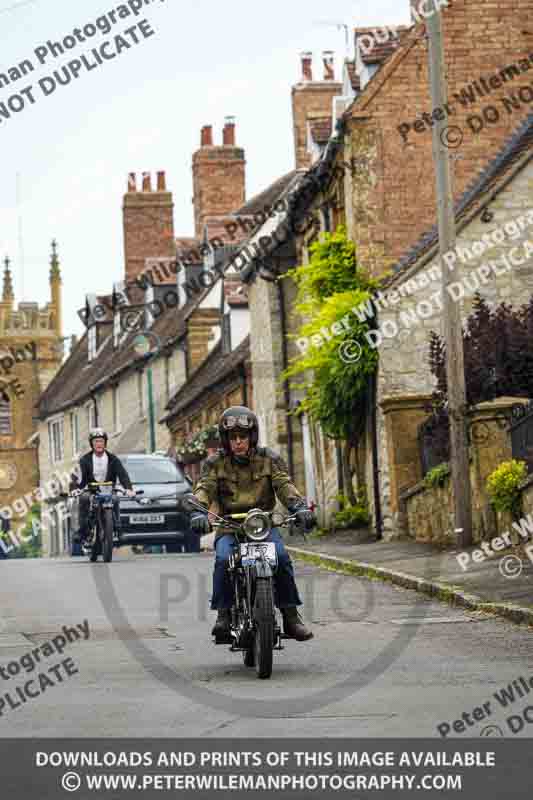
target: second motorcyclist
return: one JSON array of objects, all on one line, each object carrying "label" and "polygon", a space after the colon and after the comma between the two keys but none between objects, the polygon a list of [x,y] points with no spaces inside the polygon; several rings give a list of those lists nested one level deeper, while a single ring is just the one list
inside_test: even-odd
[{"label": "second motorcyclist", "polygon": [[[83,490],[92,482],[110,482],[114,484],[118,481],[127,492],[127,496],[131,497],[135,496],[131,481],[127,472],[119,458],[107,450],[108,435],[102,428],[92,429],[89,435],[89,443],[91,447],[91,451],[82,456],[79,463],[81,474],[81,478],[76,488],[76,494],[79,494],[79,537],[82,545],[89,536],[89,512],[90,496]],[[113,500],[115,521],[118,527],[120,520],[118,499]]]}]

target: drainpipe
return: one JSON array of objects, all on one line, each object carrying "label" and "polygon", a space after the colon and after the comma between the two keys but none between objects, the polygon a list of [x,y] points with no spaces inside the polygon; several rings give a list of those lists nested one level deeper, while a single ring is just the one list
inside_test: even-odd
[{"label": "drainpipe", "polygon": [[[376,540],[381,540],[383,537],[382,533],[383,525],[380,491],[379,464],[379,454],[377,432],[377,374],[374,372],[370,377],[369,397],[370,409],[371,431],[372,464],[373,480],[373,488],[374,508],[376,535]],[[377,309],[375,309],[376,328],[377,326]]]},{"label": "drainpipe", "polygon": [[243,400],[243,406],[248,407],[249,398],[248,397],[248,392],[247,379],[246,366],[245,364],[241,364],[239,369],[241,381],[241,388]]},{"label": "drainpipe", "polygon": [[[289,474],[293,476],[294,472],[293,438],[292,417],[289,412],[291,399],[288,381],[284,381],[284,394],[285,404],[287,411],[286,418],[287,440]],[[280,317],[282,344],[282,360],[283,370],[287,369],[288,364],[287,331],[286,316],[283,291],[281,281],[277,279],[276,283],[278,291],[278,296],[280,312]]]},{"label": "drainpipe", "polygon": [[91,395],[91,399],[93,403],[94,409],[94,411],[95,427],[99,427],[98,411],[98,407],[96,395]]}]

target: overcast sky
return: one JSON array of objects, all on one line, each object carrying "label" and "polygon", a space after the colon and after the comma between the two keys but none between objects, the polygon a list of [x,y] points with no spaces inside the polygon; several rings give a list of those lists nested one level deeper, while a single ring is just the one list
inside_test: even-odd
[{"label": "overcast sky", "polygon": [[[220,143],[224,116],[236,116],[238,145],[246,149],[248,199],[294,166],[290,89],[300,76],[299,55],[302,50],[313,50],[317,60],[325,48],[336,51],[338,75],[345,50],[345,34],[332,23],[364,26],[409,23],[409,0],[332,0],[229,2],[154,0],[138,16],[120,20],[108,34],[100,33],[57,58],[50,57],[40,66],[34,49],[63,38],[122,4],[113,0],[0,0],[0,27],[2,35],[1,74],[28,57],[37,69],[0,90],[0,105],[31,84],[35,101],[7,120],[0,117],[0,258],[12,257],[16,298],[47,303],[50,241],[58,239],[63,281],[64,335],[83,332],[75,311],[83,305],[85,292],[107,293],[124,272],[121,208],[129,171],[167,171],[167,188],[174,193],[176,235],[193,235],[191,158],[200,141],[200,128],[213,123],[215,143]],[[82,70],[79,78],[46,98],[38,86],[39,79],[145,18],[156,34],[134,46],[90,72]],[[22,295],[22,252],[24,257],[24,299]],[[19,244],[19,226],[22,231],[22,251]]]}]

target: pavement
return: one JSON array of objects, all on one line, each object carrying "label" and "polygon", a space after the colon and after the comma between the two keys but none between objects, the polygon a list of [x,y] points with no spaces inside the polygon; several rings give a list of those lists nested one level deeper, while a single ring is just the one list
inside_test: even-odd
[{"label": "pavement", "polygon": [[[462,551],[458,548],[443,550],[433,545],[403,539],[390,542],[372,540],[367,531],[345,531],[334,534],[308,534],[306,542],[300,535],[287,543],[293,557],[321,567],[344,573],[386,581],[427,595],[450,604],[477,611],[492,613],[519,624],[533,625],[533,564],[522,546],[515,546],[479,563],[470,562],[465,572],[456,557]],[[477,548],[470,548],[465,551],[470,553]]]}]

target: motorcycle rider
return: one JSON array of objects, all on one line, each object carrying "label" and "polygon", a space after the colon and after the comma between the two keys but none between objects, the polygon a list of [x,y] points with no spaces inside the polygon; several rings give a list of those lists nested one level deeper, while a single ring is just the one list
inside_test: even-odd
[{"label": "motorcycle rider", "polygon": [[[119,458],[107,450],[108,434],[101,428],[95,428],[89,432],[89,443],[91,447],[91,451],[82,456],[79,462],[81,477],[75,491],[79,496],[79,537],[82,544],[89,536],[89,514],[90,496],[83,490],[92,482],[111,482],[115,484],[118,480],[127,492],[127,496],[131,497],[135,496],[131,481],[127,472]],[[113,498],[113,511],[117,526],[120,521],[118,498]]]},{"label": "motorcycle rider", "polygon": [[[286,506],[291,514],[296,514],[298,524],[308,531],[316,525],[316,518],[294,485],[280,456],[268,448],[258,447],[259,426],[256,414],[246,407],[234,406],[224,411],[219,422],[219,432],[222,449],[205,461],[200,478],[194,488],[195,498],[206,510],[191,514],[191,530],[201,535],[209,532],[208,509],[212,503],[217,503],[220,515],[242,513],[258,507],[266,511],[273,510],[277,499]],[[278,568],[274,578],[277,604],[282,612],[285,634],[299,641],[304,641],[313,637],[313,633],[305,626],[297,610],[301,603],[295,580],[293,566],[278,529],[273,529],[266,541],[275,542],[278,559]],[[232,588],[227,569],[228,561],[236,544],[235,536],[222,528],[218,530],[215,540],[215,560],[211,608],[219,611],[212,633],[219,641],[228,640],[230,627],[230,611],[232,603]]]}]

